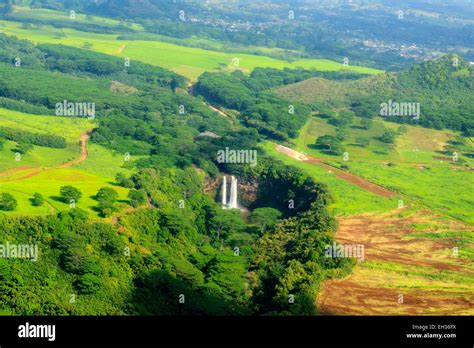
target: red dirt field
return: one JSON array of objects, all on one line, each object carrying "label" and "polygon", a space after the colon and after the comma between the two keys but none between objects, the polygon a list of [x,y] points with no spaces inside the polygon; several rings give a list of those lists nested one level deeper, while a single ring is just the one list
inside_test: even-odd
[{"label": "red dirt field", "polygon": [[[340,226],[336,236],[336,242],[344,244],[363,244],[365,249],[365,260],[357,264],[351,275],[344,279],[327,281],[322,288],[317,301],[320,314],[325,315],[474,315],[474,264],[468,258],[454,257],[452,248],[457,245],[455,239],[419,237],[413,233],[432,233],[469,231],[474,233],[474,229],[457,221],[443,219],[427,210],[415,212],[405,217],[405,208],[384,214],[344,217],[339,219]],[[413,223],[426,225],[426,231],[414,230]],[[398,302],[403,295],[402,303]]]}]

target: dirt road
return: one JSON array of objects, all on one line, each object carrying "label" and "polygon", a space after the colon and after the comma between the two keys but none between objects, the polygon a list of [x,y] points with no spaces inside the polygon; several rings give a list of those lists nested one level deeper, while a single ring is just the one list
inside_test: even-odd
[{"label": "dirt road", "polygon": [[76,165],[86,160],[88,156],[87,146],[87,142],[90,137],[92,133],[92,131],[88,131],[80,136],[81,153],[79,158],[70,162],[68,162],[57,167],[60,168],[68,168]]},{"label": "dirt road", "polygon": [[370,192],[382,197],[389,198],[397,194],[379,185],[370,182],[358,176],[348,172],[326,164],[322,161],[325,159],[311,157],[311,156],[298,152],[290,148],[281,145],[277,145],[276,150],[280,153],[284,154],[299,161],[305,162],[313,164],[318,165],[326,169],[328,172],[333,173],[339,178]]},{"label": "dirt road", "polygon": [[11,179],[3,179],[6,181],[15,181],[24,180],[35,176],[45,171],[57,168],[69,168],[78,164],[86,160],[88,156],[87,146],[87,142],[91,135],[92,131],[93,130],[89,130],[81,135],[79,140],[81,148],[80,157],[72,161],[53,167],[45,167],[41,168],[29,166],[23,166],[12,169],[7,170],[1,173],[0,172],[0,177],[9,177],[18,173],[24,172],[28,174],[19,177],[15,176]]}]

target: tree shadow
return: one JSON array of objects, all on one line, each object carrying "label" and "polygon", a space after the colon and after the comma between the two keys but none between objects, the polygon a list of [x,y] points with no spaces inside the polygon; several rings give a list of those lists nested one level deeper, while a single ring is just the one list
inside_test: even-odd
[{"label": "tree shadow", "polygon": [[66,202],[62,197],[58,196],[50,196],[47,198],[51,198],[49,199],[62,203],[66,203],[66,204],[70,202]]}]

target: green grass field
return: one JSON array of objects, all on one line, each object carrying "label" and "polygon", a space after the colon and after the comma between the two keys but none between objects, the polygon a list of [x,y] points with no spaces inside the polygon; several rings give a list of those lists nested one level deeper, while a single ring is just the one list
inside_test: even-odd
[{"label": "green grass field", "polygon": [[388,167],[380,164],[372,163],[355,162],[349,164],[351,172],[390,189],[395,190],[415,199],[420,201],[425,205],[436,211],[453,217],[469,223],[474,224],[474,217],[472,213],[472,208],[474,205],[474,198],[468,187],[473,181],[472,172],[464,169],[456,169],[440,166],[434,166],[427,169],[422,169],[412,166],[402,166]]},{"label": "green grass field", "polygon": [[[77,207],[84,209],[94,218],[100,217],[94,209],[98,202],[91,198],[102,187],[113,187],[119,194],[119,199],[125,199],[128,192],[126,189],[113,185],[115,175],[120,172],[130,176],[131,170],[121,167],[126,163],[123,155],[114,154],[110,151],[96,144],[88,144],[88,156],[86,160],[71,168],[57,168],[62,164],[76,160],[80,155],[79,139],[81,134],[98,126],[93,121],[82,118],[31,115],[4,109],[0,109],[0,126],[18,129],[36,133],[45,133],[63,136],[67,141],[67,147],[63,149],[58,149],[36,146],[17,160],[15,152],[16,143],[7,140],[0,152],[0,192],[9,192],[18,200],[18,206],[15,211],[7,213],[18,215],[28,214],[37,215],[49,214],[70,208],[67,204],[60,202],[57,198],[61,186],[70,185],[77,187],[83,194],[83,198],[79,202]],[[46,201],[42,207],[35,207],[31,205],[30,199],[35,192],[39,192],[45,197]]]},{"label": "green grass field", "polygon": [[[299,138],[295,140],[295,149],[308,154],[314,157],[327,159],[329,163],[339,166],[344,163],[349,167],[349,171],[370,181],[402,194],[408,199],[419,202],[428,207],[439,212],[470,223],[474,223],[474,218],[472,214],[473,198],[465,184],[472,182],[473,176],[472,172],[461,166],[455,166],[452,162],[439,160],[433,156],[442,156],[439,152],[450,138],[455,136],[454,132],[446,130],[435,130],[411,126],[407,126],[407,132],[398,136],[395,145],[391,146],[374,139],[381,135],[385,128],[397,129],[400,125],[380,120],[374,120],[374,125],[369,131],[359,128],[360,119],[356,117],[353,125],[349,128],[347,137],[344,141],[345,147],[349,155],[349,162],[344,162],[342,156],[329,155],[313,147],[317,137],[326,134],[335,134],[335,127],[320,118],[314,117],[308,121],[301,131]],[[353,144],[357,137],[371,138],[371,145],[364,147]],[[307,168],[314,173],[314,178],[321,174],[322,168]],[[329,186],[337,195],[339,191],[346,192],[338,187],[339,183]],[[351,196],[350,202],[358,201],[366,199]],[[472,160],[464,156],[459,157],[464,160],[472,166]],[[303,168],[312,165],[301,163],[297,163]],[[357,196],[361,192],[357,191],[352,192]],[[275,150],[269,152],[276,157]],[[287,161],[298,162],[288,158]],[[328,180],[321,177],[321,181]],[[343,200],[348,199],[344,195]],[[389,166],[390,162],[395,164]]]},{"label": "green grass field", "polygon": [[[60,29],[45,25],[34,25],[25,29],[20,23],[8,21],[0,21],[0,30],[7,34],[12,35],[38,43],[46,43],[61,44],[81,48],[91,45],[90,50],[140,61],[170,69],[193,80],[197,79],[200,74],[207,71],[230,70],[239,69],[247,73],[257,67],[271,67],[281,69],[286,67],[291,68],[301,67],[309,69],[313,68],[321,70],[334,70],[347,69],[364,73],[374,74],[382,72],[380,70],[354,66],[344,67],[343,64],[323,59],[303,59],[291,62],[264,56],[241,53],[228,53],[198,48],[182,46],[158,41],[143,41],[117,40],[117,35],[83,32],[71,29]],[[239,59],[236,65],[235,58]]]},{"label": "green grass field", "polygon": [[[16,210],[6,214],[19,215],[41,215],[48,214],[69,209],[69,205],[58,200],[59,192],[61,186],[70,185],[79,189],[82,193],[82,197],[75,207],[86,210],[91,218],[100,218],[94,208],[99,203],[92,198],[101,187],[111,187],[119,193],[119,200],[125,200],[129,189],[111,185],[109,178],[90,174],[84,171],[71,168],[66,169],[52,169],[44,171],[33,177],[24,179],[8,178],[1,181],[1,191],[10,193],[18,200],[18,206]],[[43,206],[39,207],[32,206],[29,200],[35,192],[41,193],[44,197],[46,202]]]},{"label": "green grass field", "polygon": [[[385,129],[392,129],[396,131],[401,125],[379,119],[373,120],[373,125],[368,131],[360,127],[361,118],[355,116],[353,124],[347,130],[347,136],[344,142],[344,146],[351,160],[369,162],[393,162],[401,164],[415,164],[419,163],[432,165],[449,166],[448,162],[433,158],[433,156],[444,156],[436,151],[441,151],[448,140],[455,137],[455,132],[448,130],[437,130],[405,125],[407,132],[397,136],[395,147],[377,140],[383,133]],[[299,151],[307,153],[315,157],[336,160],[343,159],[337,156],[331,155],[319,150],[313,146],[317,138],[325,134],[336,135],[336,127],[330,124],[325,120],[318,117],[312,117],[300,131],[300,136],[294,140],[294,148]],[[356,139],[360,137],[371,140],[369,146],[363,147],[356,144]],[[469,163],[473,161],[467,157],[460,154],[460,158]]]},{"label": "green grass field", "polygon": [[80,151],[79,139],[81,135],[97,126],[93,121],[82,118],[60,117],[53,116],[33,115],[18,112],[0,108],[0,125],[3,127],[13,128],[34,133],[49,134],[57,135],[65,138],[67,142],[67,148],[61,149],[51,148],[36,146],[25,154],[18,157],[16,155],[16,143],[7,140],[2,150],[0,148],[0,155],[2,159],[0,162],[0,171],[20,167],[50,167],[59,165],[71,161],[77,157]]},{"label": "green grass field", "polygon": [[[70,12],[66,11],[62,12],[48,9],[34,9],[24,6],[14,6],[11,16],[20,20],[23,19],[33,18],[37,20],[53,21],[67,21],[71,20],[70,16]],[[143,30],[142,26],[138,24],[124,22],[108,18],[82,14],[76,12],[74,21],[82,23],[89,23],[96,24],[113,28],[120,26],[124,26],[129,27],[135,30]]]}]

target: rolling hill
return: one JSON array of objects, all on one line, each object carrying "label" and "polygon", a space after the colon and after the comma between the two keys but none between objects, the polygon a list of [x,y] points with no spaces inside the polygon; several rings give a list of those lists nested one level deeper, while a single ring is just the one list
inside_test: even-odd
[{"label": "rolling hill", "polygon": [[292,100],[297,100],[307,103],[323,103],[327,102],[333,106],[350,108],[359,116],[372,118],[381,115],[381,104],[390,102],[415,104],[419,104],[421,111],[418,121],[413,115],[401,115],[385,116],[388,120],[401,123],[418,124],[427,127],[439,129],[446,128],[463,132],[468,135],[472,135],[474,131],[474,124],[472,118],[472,110],[474,110],[474,99],[472,91],[474,84],[474,67],[467,62],[454,55],[449,55],[438,60],[415,65],[409,69],[398,73],[387,73],[352,81],[330,81],[320,78],[311,79],[294,84],[282,87],[276,90],[279,95]]}]

